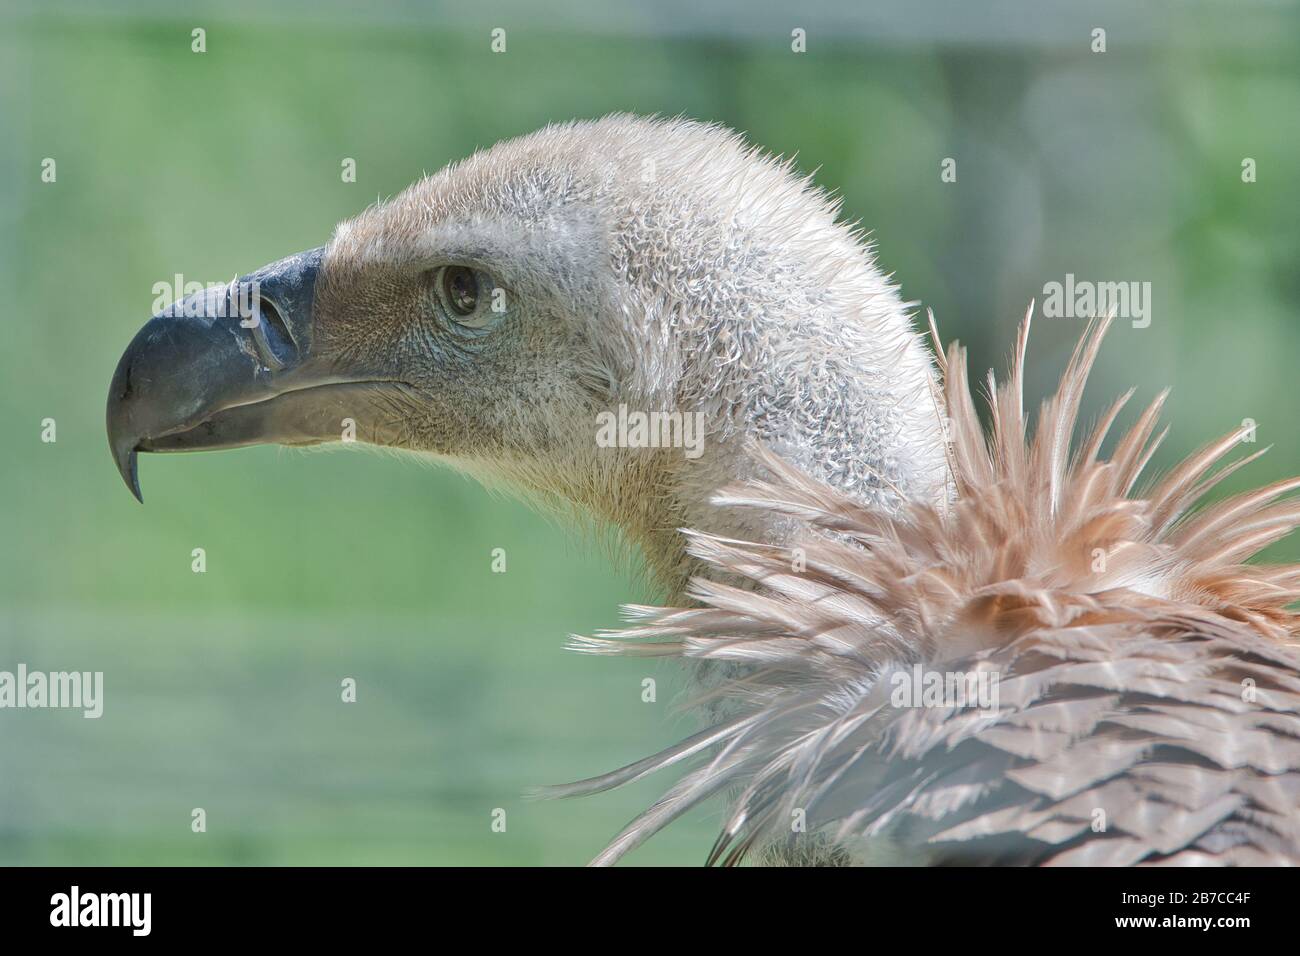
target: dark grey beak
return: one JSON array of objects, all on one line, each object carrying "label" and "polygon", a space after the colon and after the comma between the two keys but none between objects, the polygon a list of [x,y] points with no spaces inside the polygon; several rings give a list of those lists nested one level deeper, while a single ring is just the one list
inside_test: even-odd
[{"label": "dark grey beak", "polygon": [[198,292],[150,319],[132,340],[117,365],[109,390],[106,417],[109,445],[121,475],[136,498],[142,501],[137,469],[137,453],[228,448],[261,443],[308,444],[337,439],[339,409],[319,395],[305,396],[318,386],[346,380],[326,373],[312,355],[314,290],[324,247],[286,258],[239,279],[227,288]]}]

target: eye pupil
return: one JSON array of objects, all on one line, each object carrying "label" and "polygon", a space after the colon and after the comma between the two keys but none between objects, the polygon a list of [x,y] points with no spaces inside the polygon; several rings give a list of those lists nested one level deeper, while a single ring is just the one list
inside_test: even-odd
[{"label": "eye pupil", "polygon": [[465,316],[473,314],[477,308],[479,293],[478,282],[473,270],[466,267],[452,266],[445,268],[443,276],[443,287],[444,297],[448,307],[458,315]]}]

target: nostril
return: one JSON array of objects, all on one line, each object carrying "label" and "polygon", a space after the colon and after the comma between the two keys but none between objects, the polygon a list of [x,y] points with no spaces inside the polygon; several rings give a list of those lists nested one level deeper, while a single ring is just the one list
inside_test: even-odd
[{"label": "nostril", "polygon": [[283,316],[273,301],[259,295],[254,302],[254,318],[253,333],[262,354],[268,365],[281,369],[293,360],[296,347]]}]

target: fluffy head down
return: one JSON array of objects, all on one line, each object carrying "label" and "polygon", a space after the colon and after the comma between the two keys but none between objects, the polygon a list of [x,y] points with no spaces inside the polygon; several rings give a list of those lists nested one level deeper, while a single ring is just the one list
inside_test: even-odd
[{"label": "fluffy head down", "polygon": [[[691,551],[712,568],[750,583],[754,590],[697,578],[691,590],[698,609],[633,608],[634,628],[576,643],[582,651],[743,663],[745,675],[716,689],[737,707],[728,721],[622,771],[551,791],[560,796],[606,789],[691,758],[698,765],[614,841],[597,862],[610,863],[687,809],[720,790],[735,794],[711,861],[737,862],[753,847],[776,848],[785,859],[833,846],[823,860],[857,855],[880,836],[917,861],[1104,864],[1300,862],[1300,617],[1289,608],[1300,598],[1300,566],[1253,566],[1242,563],[1300,523],[1300,501],[1278,499],[1300,487],[1294,478],[1192,512],[1206,491],[1257,455],[1211,470],[1246,435],[1234,433],[1196,453],[1145,490],[1133,492],[1160,438],[1152,439],[1163,397],[1157,398],[1104,460],[1099,449],[1128,395],[1116,402],[1073,454],[1069,448],[1084,385],[1108,322],[1086,333],[1055,396],[1042,407],[1034,439],[1027,440],[1021,397],[1026,320],[1008,385],[991,384],[993,423],[987,441],[974,411],[961,348],[948,351],[945,386],[955,500],[948,504],[913,503],[897,514],[867,506],[767,453],[760,456],[771,477],[728,489],[723,504],[785,513],[806,527],[795,548],[694,534]],[[996,676],[995,703],[902,705],[893,694],[917,665],[935,673]]]},{"label": "fluffy head down", "polygon": [[[722,127],[617,114],[594,122],[565,123],[486,149],[413,185],[399,196],[340,226],[326,253],[317,292],[319,334],[335,352],[399,364],[411,389],[409,407],[393,410],[404,431],[398,445],[434,454],[484,477],[504,480],[552,501],[578,504],[623,527],[643,546],[670,593],[680,596],[687,568],[677,530],[683,525],[726,533],[766,533],[760,514],[719,512],[708,500],[719,487],[749,473],[744,441],[757,440],[845,492],[872,505],[896,507],[904,495],[941,495],[945,471],[931,360],[895,289],[876,267],[859,233],[836,220],[838,205],[806,179]],[[688,461],[679,449],[607,448],[596,445],[596,415],[622,405],[634,411],[702,413],[704,456]],[[502,293],[503,310],[490,328],[467,335],[438,321],[428,305],[430,271],[450,262],[480,269]]]}]

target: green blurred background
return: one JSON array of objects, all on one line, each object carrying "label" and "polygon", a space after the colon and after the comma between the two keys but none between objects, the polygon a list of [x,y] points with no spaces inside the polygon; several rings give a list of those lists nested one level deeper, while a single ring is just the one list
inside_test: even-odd
[{"label": "green blurred background", "polygon": [[[796,152],[870,229],[907,296],[936,311],[943,334],[971,344],[975,369],[1000,366],[1025,305],[1063,277],[1153,283],[1153,325],[1113,332],[1088,407],[1135,383],[1143,396],[1174,386],[1164,463],[1251,417],[1274,452],[1231,484],[1236,488],[1300,471],[1295,363],[1300,350],[1300,17],[1294,4],[1253,2],[1043,3],[814,2],[789,11],[763,4],[432,4],[52,2],[5,6],[0,17],[0,449],[0,669],[104,670],[106,711],[98,722],[69,711],[0,711],[0,863],[573,864],[584,862],[669,780],[572,803],[527,803],[521,790],[610,770],[692,730],[691,720],[673,712],[674,672],[563,652],[564,635],[615,625],[618,603],[648,597],[639,580],[571,533],[454,475],[383,455],[256,450],[143,460],[144,509],[120,485],[103,439],[103,400],[117,356],[150,312],[156,281],[219,281],[326,240],[335,222],[474,149],[554,121],[624,110],[690,115],[734,125],[774,152]],[[640,864],[700,863],[713,837],[716,813],[683,820],[629,859]],[[1044,395],[1080,329],[1079,321],[1040,320],[1031,348],[1030,392]],[[491,574],[490,550],[506,548],[509,573]],[[507,29],[507,53],[489,52],[491,28]],[[358,703],[340,703],[342,678],[358,680]],[[659,679],[658,702],[641,702],[643,677]],[[807,29],[808,53],[790,52],[792,28]],[[208,832],[191,833],[191,808],[207,810]],[[943,158],[957,159],[957,183],[939,181]],[[1090,52],[1092,28],[1107,29],[1107,52]],[[190,572],[194,547],[207,549],[207,573]],[[191,53],[192,28],[206,29],[207,53]],[[342,158],[356,158],[357,183],[341,182]],[[57,160],[57,183],[40,182],[43,158]],[[43,418],[57,420],[57,443],[40,442]],[[1242,158],[1257,161],[1258,182],[1242,183]],[[505,834],[489,827],[496,807],[508,811]],[[1294,540],[1273,548],[1274,559],[1300,555]]]}]

